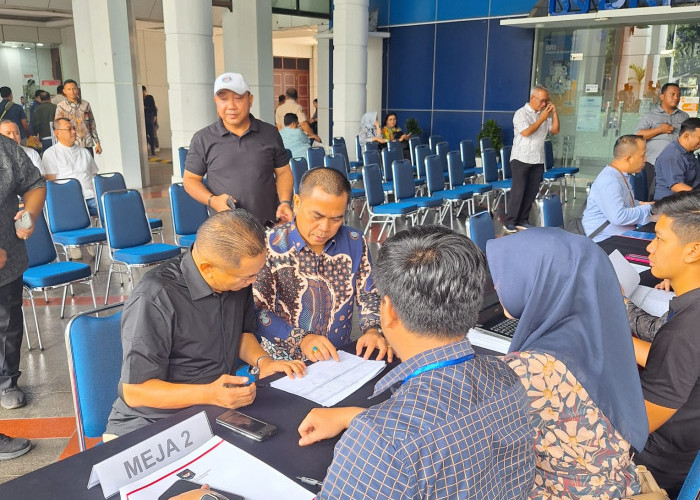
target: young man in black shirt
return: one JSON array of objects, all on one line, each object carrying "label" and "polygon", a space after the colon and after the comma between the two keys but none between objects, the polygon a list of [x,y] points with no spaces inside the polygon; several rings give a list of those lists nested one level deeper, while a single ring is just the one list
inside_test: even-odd
[{"label": "young man in black shirt", "polygon": [[700,333],[697,328],[700,323],[700,268],[700,191],[695,190],[674,194],[656,203],[655,211],[661,215],[656,225],[656,238],[647,246],[653,276],[669,280],[677,296],[671,302],[667,321],[658,332],[651,343],[635,338],[634,343],[638,363],[646,368],[641,377],[650,430],[650,435],[644,450],[635,457],[635,462],[647,466],[659,484],[673,499],[678,494],[692,463],[700,448],[700,345]]}]

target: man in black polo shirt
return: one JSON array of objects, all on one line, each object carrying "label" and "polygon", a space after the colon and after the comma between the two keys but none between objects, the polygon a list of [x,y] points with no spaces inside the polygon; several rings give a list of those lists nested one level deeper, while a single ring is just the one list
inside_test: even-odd
[{"label": "man in black polo shirt", "polygon": [[[288,156],[276,127],[255,118],[249,111],[254,100],[242,75],[235,73],[224,73],[215,80],[214,97],[219,118],[215,123],[197,132],[192,139],[186,161],[183,182],[186,191],[196,200],[209,206],[211,213],[228,210],[227,198],[232,197],[237,205],[253,213],[261,223],[272,221],[290,222],[294,216],[292,210],[293,180]],[[202,183],[206,174],[207,184]]]},{"label": "man in black polo shirt", "polygon": [[645,367],[641,379],[651,434],[643,452],[635,457],[635,462],[647,466],[661,487],[667,490],[672,499],[677,495],[696,455],[700,450],[700,335],[698,328],[700,324],[700,223],[700,191],[687,191],[669,196],[658,202],[655,209],[660,215],[656,228],[656,238],[647,246],[653,276],[669,280],[677,296],[671,302],[667,321],[659,330],[651,344],[637,338],[633,339],[638,363]]},{"label": "man in black polo shirt", "polygon": [[255,384],[245,385],[249,378],[234,376],[240,360],[253,366],[264,377],[276,372],[284,372],[290,377],[304,375],[305,367],[301,361],[275,361],[263,350],[254,334],[256,323],[251,285],[265,262],[265,234],[262,226],[253,215],[241,208],[212,216],[198,229],[196,241],[191,250],[162,264],[144,276],[125,305],[122,318],[123,360],[119,392],[108,421],[106,434],[120,436],[190,406],[201,404],[215,405],[227,408],[238,408],[252,403],[256,393]]}]

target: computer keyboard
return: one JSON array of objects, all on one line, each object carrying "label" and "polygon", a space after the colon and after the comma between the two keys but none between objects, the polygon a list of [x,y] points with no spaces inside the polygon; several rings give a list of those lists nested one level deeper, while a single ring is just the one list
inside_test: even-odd
[{"label": "computer keyboard", "polygon": [[496,333],[503,335],[507,337],[512,338],[516,329],[518,324],[518,320],[514,319],[505,319],[500,322],[490,327],[489,329]]}]

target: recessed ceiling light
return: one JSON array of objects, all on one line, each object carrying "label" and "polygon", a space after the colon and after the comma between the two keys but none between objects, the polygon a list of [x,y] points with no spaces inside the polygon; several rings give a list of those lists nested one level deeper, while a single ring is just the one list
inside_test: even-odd
[{"label": "recessed ceiling light", "polygon": [[45,45],[42,43],[36,43],[36,46],[38,47],[42,47]]},{"label": "recessed ceiling light", "polygon": [[17,49],[19,47],[16,45],[12,45],[11,48]]},{"label": "recessed ceiling light", "polygon": [[24,47],[25,50],[31,50],[31,47]]}]

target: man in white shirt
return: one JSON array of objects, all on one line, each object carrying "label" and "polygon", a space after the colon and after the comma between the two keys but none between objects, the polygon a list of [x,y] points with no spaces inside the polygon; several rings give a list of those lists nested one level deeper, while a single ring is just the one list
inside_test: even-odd
[{"label": "man in white shirt", "polygon": [[286,100],[278,106],[275,112],[275,120],[278,130],[281,130],[284,126],[284,118],[286,114],[291,113],[296,114],[299,122],[300,127],[309,138],[320,143],[321,141],[320,137],[313,132],[301,105],[297,103],[298,94],[296,88],[288,88],[286,92]]},{"label": "man in white shirt", "polygon": [[85,200],[91,215],[97,215],[97,208],[93,183],[93,178],[98,170],[93,158],[87,150],[76,143],[76,129],[68,118],[59,118],[54,121],[54,132],[58,141],[55,145],[45,150],[42,161],[47,180],[74,178],[80,182]]},{"label": "man in white shirt", "polygon": [[21,135],[18,127],[12,120],[2,120],[0,123],[0,133],[16,142],[23,149],[34,165],[38,168],[42,175],[44,175],[44,171],[39,153],[34,149],[21,145]]},{"label": "man in white shirt", "polygon": [[504,223],[506,231],[511,233],[519,229],[524,229],[530,227],[528,221],[530,209],[537,195],[544,171],[544,143],[548,133],[559,134],[559,119],[555,107],[548,99],[548,91],[545,87],[538,85],[531,89],[529,102],[517,111],[513,117],[514,133],[514,139],[511,155],[512,186],[508,198],[508,205]]}]

